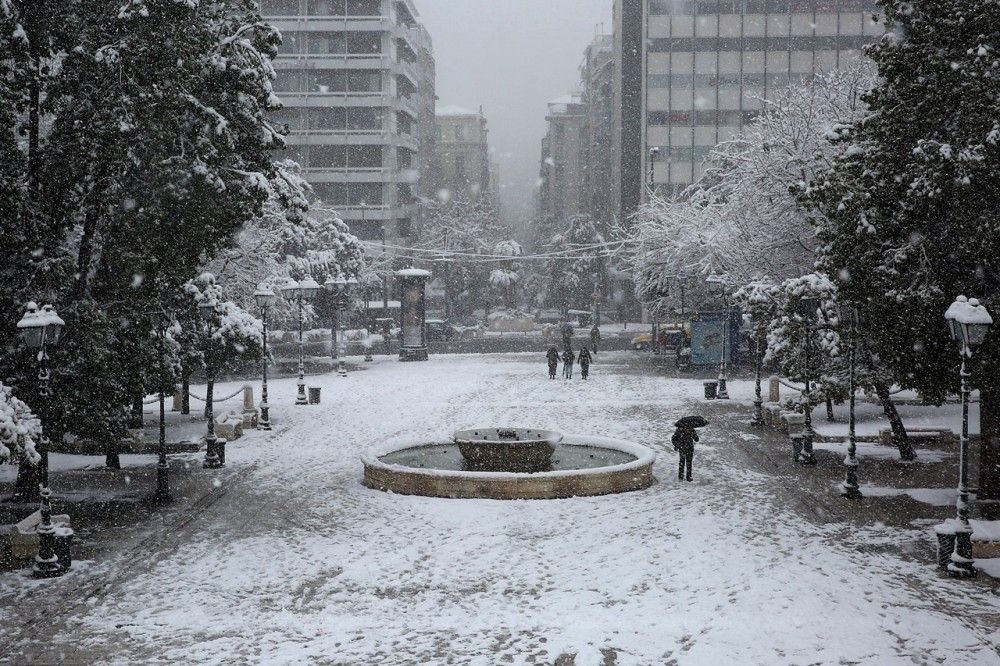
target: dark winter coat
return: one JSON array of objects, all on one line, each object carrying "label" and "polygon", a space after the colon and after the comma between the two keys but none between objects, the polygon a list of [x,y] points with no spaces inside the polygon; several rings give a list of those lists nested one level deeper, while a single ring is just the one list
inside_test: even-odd
[{"label": "dark winter coat", "polygon": [[684,452],[693,451],[695,444],[699,439],[697,432],[692,428],[678,427],[672,437],[673,448],[680,452]]},{"label": "dark winter coat", "polygon": [[558,365],[559,360],[560,356],[558,351],[554,347],[549,349],[546,355],[547,361],[549,366],[554,366]]},{"label": "dark winter coat", "polygon": [[590,352],[585,346],[579,353],[578,361],[583,368],[590,365],[592,361],[592,357]]},{"label": "dark winter coat", "polygon": [[572,364],[575,359],[574,353],[569,350],[565,350],[562,355],[562,359],[564,363],[568,364]]}]

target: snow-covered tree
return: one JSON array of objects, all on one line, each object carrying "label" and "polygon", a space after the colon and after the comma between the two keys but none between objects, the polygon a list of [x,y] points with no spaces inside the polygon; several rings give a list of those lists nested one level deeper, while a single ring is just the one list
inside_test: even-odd
[{"label": "snow-covered tree", "polygon": [[589,309],[594,289],[603,289],[607,281],[609,261],[604,237],[600,234],[594,221],[587,215],[575,215],[569,221],[565,229],[550,240],[548,250],[553,256],[546,261],[546,301],[563,312],[575,306]]},{"label": "snow-covered tree", "polygon": [[42,433],[40,422],[27,405],[15,396],[10,388],[0,382],[0,463],[24,461],[31,465],[38,465],[41,456],[36,449]]},{"label": "snow-covered tree", "polygon": [[[1000,5],[990,0],[881,0],[889,32],[867,51],[877,66],[880,83],[863,98],[870,110],[861,120],[838,127],[831,138],[842,154],[805,191],[805,200],[823,214],[817,219],[821,244],[820,265],[836,282],[842,296],[861,309],[863,331],[872,350],[901,386],[917,388],[926,399],[942,400],[947,391],[956,389],[958,357],[943,318],[947,306],[961,293],[995,303],[1000,295],[1000,182],[997,178],[1000,167]],[[980,481],[981,497],[1000,498],[1000,461],[986,443],[1000,432],[1000,335],[993,334],[980,352],[973,382],[981,389],[985,472]]]},{"label": "snow-covered tree", "polygon": [[504,261],[499,267],[492,270],[490,274],[490,284],[501,293],[505,307],[510,311],[517,306],[517,287],[521,278],[514,260],[524,254],[520,244],[513,240],[505,240],[498,243],[494,249],[495,256],[510,257],[511,261]]}]

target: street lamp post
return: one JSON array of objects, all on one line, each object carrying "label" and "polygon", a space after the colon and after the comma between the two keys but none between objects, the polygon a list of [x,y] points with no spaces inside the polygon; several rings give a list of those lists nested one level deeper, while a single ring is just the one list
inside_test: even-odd
[{"label": "street lamp post", "polygon": [[267,384],[268,354],[267,324],[269,311],[275,304],[277,297],[273,290],[261,287],[255,292],[254,296],[256,303],[260,309],[263,328],[263,340],[262,383],[261,400],[260,407],[261,413],[258,423],[261,430],[271,430],[272,428],[269,417],[268,388]]},{"label": "street lamp post", "polygon": [[215,320],[217,312],[217,302],[213,299],[206,299],[198,305],[200,315],[205,323],[206,340],[205,345],[205,360],[207,387],[206,394],[206,407],[207,431],[205,439],[206,443],[206,453],[203,463],[203,468],[210,469],[217,469],[223,467],[225,454],[224,447],[225,441],[216,437],[215,428],[213,388],[214,384],[215,363],[213,338]]},{"label": "street lamp post", "polygon": [[814,327],[812,321],[820,304],[819,299],[808,297],[799,300],[799,313],[802,318],[805,335],[804,356],[805,378],[803,394],[805,398],[804,411],[804,421],[802,437],[802,450],[798,457],[798,461],[804,465],[816,465],[817,463],[813,449],[814,433],[811,416],[812,408],[812,337],[814,333]]},{"label": "street lamp post", "polygon": [[970,389],[966,361],[972,358],[974,350],[983,343],[993,321],[987,309],[975,299],[969,299],[960,295],[947,310],[945,317],[949,324],[953,339],[958,345],[961,360],[960,369],[960,388],[962,404],[962,429],[960,441],[958,496],[956,503],[957,519],[937,526],[939,564],[952,576],[961,577],[975,576],[977,572],[974,563],[971,538],[973,530],[969,520],[968,457],[969,404]]},{"label": "street lamp post", "polygon": [[68,569],[68,563],[61,565],[55,549],[56,529],[51,520],[51,492],[49,485],[48,444],[47,430],[50,414],[50,378],[48,363],[47,347],[59,345],[65,324],[51,305],[45,305],[41,310],[32,302],[27,305],[26,311],[16,326],[29,349],[37,350],[40,406],[39,411],[42,429],[40,440],[39,483],[41,520],[37,529],[39,547],[32,573],[37,578],[49,578],[61,576]]},{"label": "street lamp post", "polygon": [[296,405],[308,405],[308,399],[306,392],[304,373],[304,301],[314,299],[321,287],[311,277],[307,277],[299,282],[292,281],[282,287],[282,291],[286,298],[295,300],[297,305],[299,350],[298,367],[298,375]]},{"label": "street lamp post", "polygon": [[857,476],[858,460],[856,456],[857,448],[856,425],[856,351],[857,329],[859,322],[859,315],[857,310],[853,305],[841,304],[839,308],[839,324],[848,327],[849,337],[849,442],[847,455],[844,460],[845,472],[845,480],[842,486],[842,496],[849,499],[859,499],[863,496],[860,490]]},{"label": "street lamp post", "polygon": [[728,295],[725,280],[722,276],[716,276],[714,275],[709,277],[707,281],[719,285],[723,302],[722,342],[721,349],[717,396],[718,399],[729,399],[727,384],[728,378],[727,358],[728,352],[729,322],[730,316]]},{"label": "street lamp post", "polygon": [[649,151],[649,161],[648,184],[650,199],[655,193],[655,163],[661,153],[659,147],[652,147]]},{"label": "street lamp post", "polygon": [[762,366],[763,362],[762,335],[757,322],[752,322],[754,333],[755,379],[754,415],[751,421],[751,424],[758,427],[764,425],[762,391]]},{"label": "street lamp post", "polygon": [[341,274],[337,278],[327,283],[328,289],[335,290],[338,325],[338,333],[336,337],[338,364],[338,374],[342,377],[347,377],[346,357],[347,353],[346,324],[347,310],[349,306],[353,287],[358,284],[357,278],[352,277],[346,280]]},{"label": "street lamp post", "polygon": [[172,498],[169,488],[169,465],[167,460],[165,426],[165,389],[164,376],[166,372],[166,361],[165,338],[170,319],[166,312],[161,309],[150,312],[150,319],[157,337],[158,352],[159,360],[158,381],[159,431],[158,451],[157,482],[156,490],[153,499],[155,503],[164,504],[171,502]]}]

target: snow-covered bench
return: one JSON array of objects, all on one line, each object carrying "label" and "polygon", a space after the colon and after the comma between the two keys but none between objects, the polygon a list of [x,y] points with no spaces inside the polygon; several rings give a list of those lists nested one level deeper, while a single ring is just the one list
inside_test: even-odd
[{"label": "snow-covered bench", "polygon": [[241,415],[233,413],[228,413],[216,421],[215,430],[216,436],[231,441],[243,437],[244,419]]},{"label": "snow-covered bench", "polygon": [[[922,445],[930,445],[949,446],[954,444],[957,439],[954,433],[949,428],[907,428],[907,436]],[[886,445],[894,445],[894,435],[891,428],[884,428],[879,431],[879,443]]]}]

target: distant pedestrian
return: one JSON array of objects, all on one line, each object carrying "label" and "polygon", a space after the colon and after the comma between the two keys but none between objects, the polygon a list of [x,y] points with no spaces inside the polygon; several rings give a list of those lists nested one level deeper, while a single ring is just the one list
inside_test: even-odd
[{"label": "distant pedestrian", "polygon": [[590,335],[592,350],[595,355],[598,351],[598,345],[600,341],[601,337],[600,331],[597,325],[595,324],[590,331]]},{"label": "distant pedestrian", "polygon": [[692,467],[695,444],[700,439],[695,429],[708,424],[701,416],[683,417],[675,423],[676,429],[672,437],[673,448],[679,453],[679,480],[692,481]]},{"label": "distant pedestrian", "polygon": [[566,348],[562,354],[563,366],[563,375],[565,379],[572,379],[573,369],[573,365],[575,358],[574,354],[571,348]]},{"label": "distant pedestrian", "polygon": [[546,354],[549,376],[550,380],[554,380],[556,378],[556,374],[560,357],[558,350],[555,346],[551,346],[548,350]]},{"label": "distant pedestrian", "polygon": [[589,369],[592,359],[590,351],[584,346],[579,353],[578,360],[580,366],[582,380],[588,380]]}]

